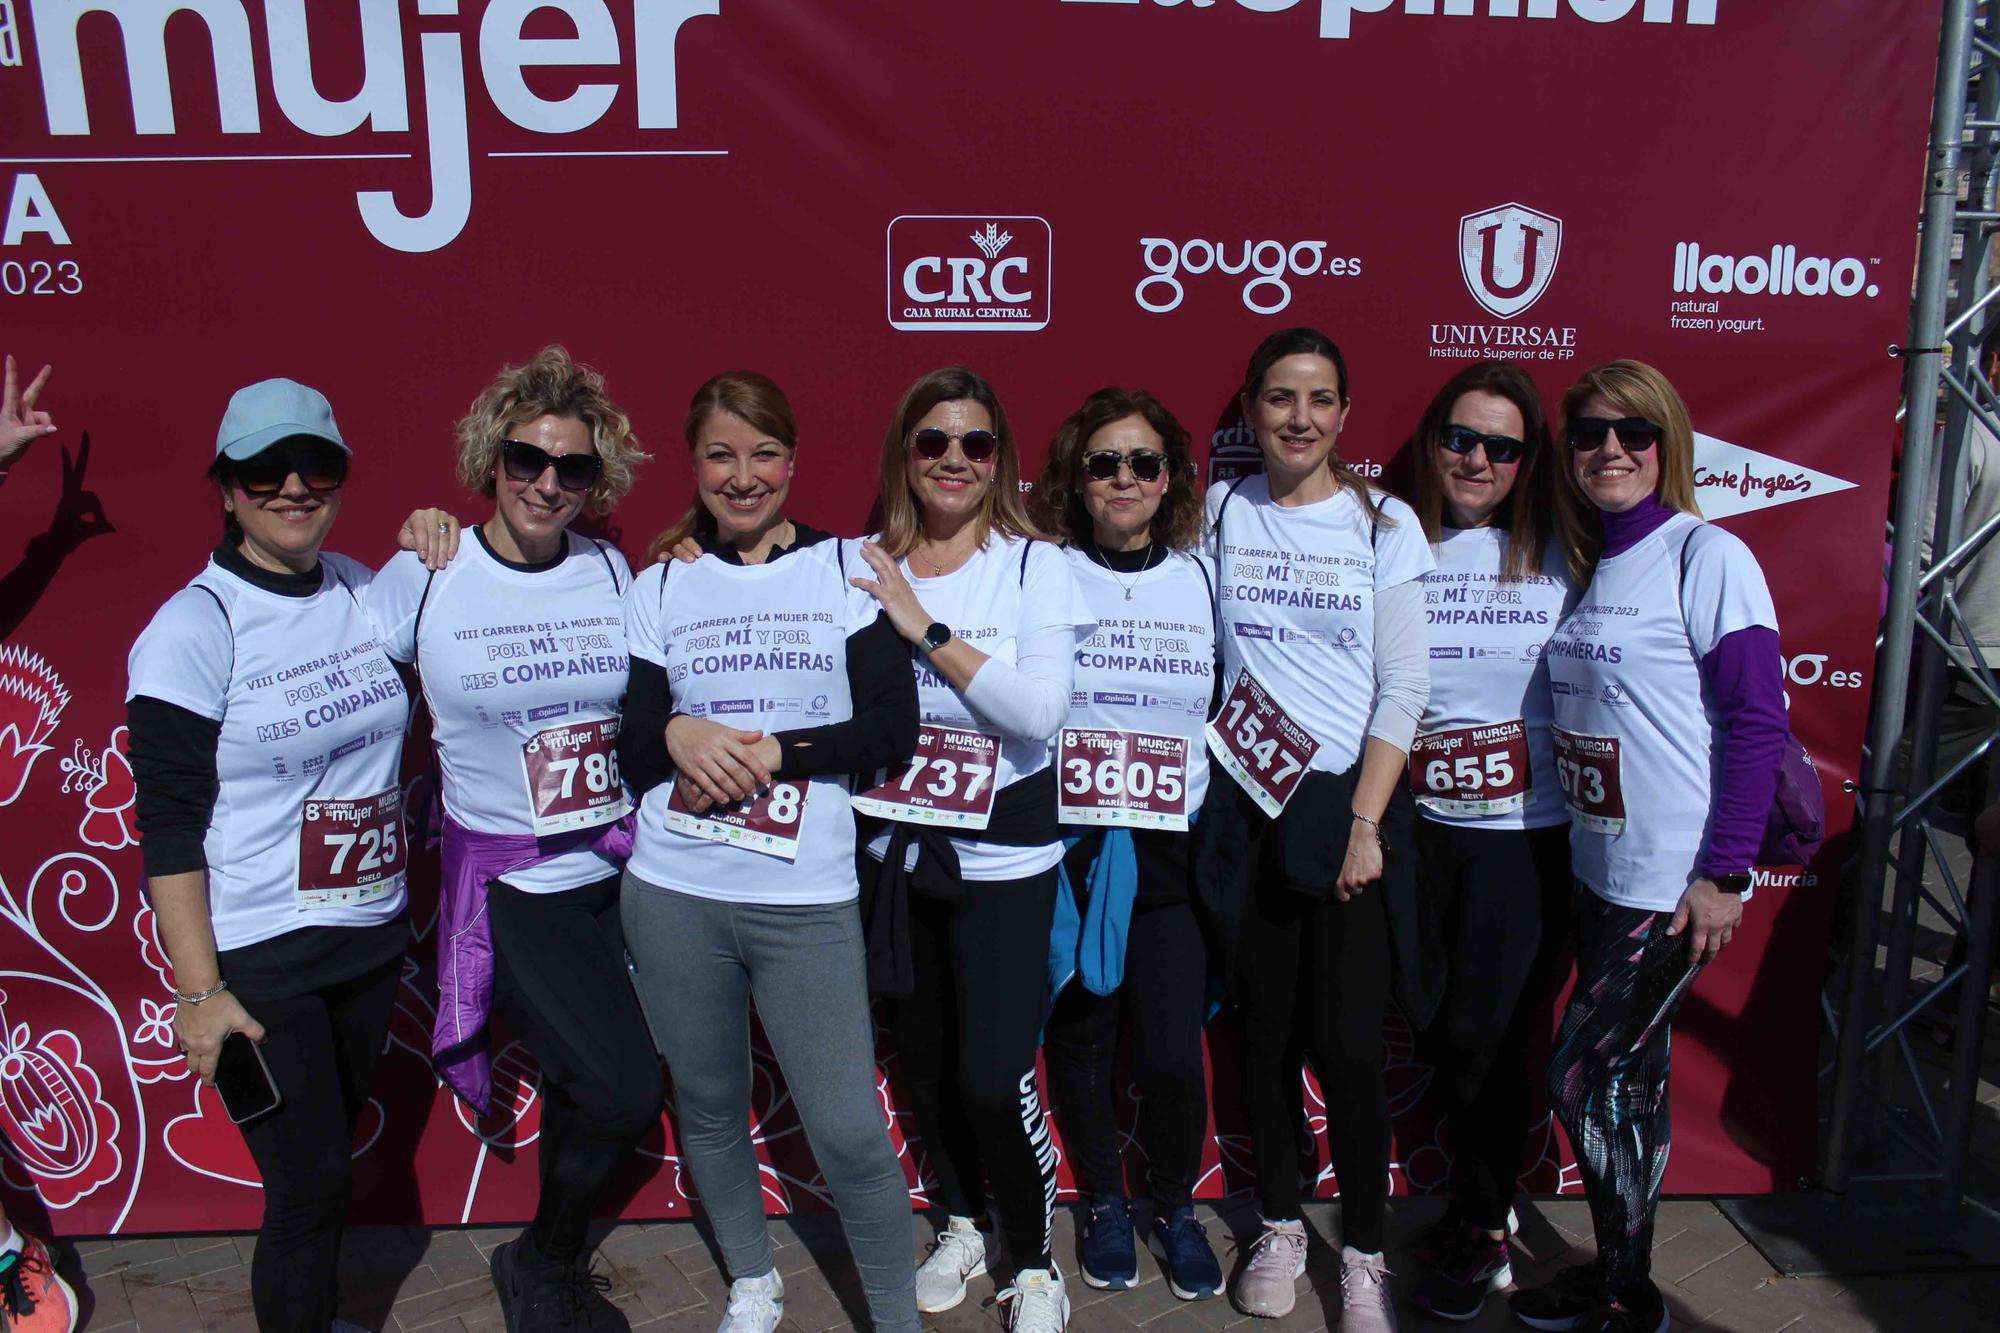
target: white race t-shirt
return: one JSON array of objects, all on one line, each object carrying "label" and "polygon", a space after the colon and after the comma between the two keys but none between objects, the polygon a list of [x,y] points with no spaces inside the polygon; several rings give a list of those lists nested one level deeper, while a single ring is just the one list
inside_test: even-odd
[{"label": "white race t-shirt", "polygon": [[[1714,784],[1712,738],[1716,712],[1703,693],[1699,663],[1726,635],[1755,625],[1777,631],[1775,611],[1762,570],[1743,541],[1690,515],[1676,514],[1630,549],[1599,562],[1594,577],[1547,647],[1559,772],[1571,806],[1574,874],[1609,903],[1654,911],[1672,911],[1694,878],[1706,839]],[[1683,545],[1692,533],[1694,544],[1686,553],[1686,585],[1682,587]]]},{"label": "white race t-shirt", "polygon": [[1432,548],[1438,567],[1424,577],[1431,690],[1419,737],[1523,722],[1531,770],[1523,807],[1485,816],[1451,808],[1462,803],[1416,791],[1422,816],[1435,822],[1481,828],[1541,828],[1563,823],[1569,818],[1555,770],[1550,735],[1552,708],[1544,648],[1561,620],[1574,590],[1559,555],[1551,544],[1539,574],[1512,581],[1501,581],[1510,535],[1499,528],[1461,530],[1446,527]]},{"label": "white race t-shirt", "polygon": [[[130,650],[127,699],[149,696],[221,723],[216,759],[218,791],[204,841],[210,914],[218,949],[238,949],[309,925],[368,926],[390,920],[405,908],[405,872],[372,882],[367,900],[306,908],[299,903],[300,847],[308,802],[356,801],[396,791],[410,701],[359,600],[372,575],[363,565],[339,555],[322,554],[323,585],[309,597],[293,597],[259,588],[212,562],[158,611]],[[378,840],[353,863],[386,851]]]},{"label": "white race t-shirt", "polygon": [[1203,731],[1214,687],[1215,657],[1213,567],[1205,556],[1175,551],[1159,564],[1132,574],[1108,569],[1082,549],[1066,549],[1083,602],[1098,628],[1078,646],[1069,720],[1071,726],[1179,736],[1188,739],[1187,812],[1200,812],[1209,780],[1209,761]]},{"label": "white race t-shirt", "polygon": [[[906,559],[899,563],[924,609],[962,640],[994,660],[1013,665],[1022,641],[1063,629],[1077,640],[1089,634],[1094,622],[1077,589],[1068,559],[1059,547],[996,533],[964,566],[942,577],[920,578]],[[996,791],[1047,768],[1051,758],[1052,742],[1008,736],[980,717],[958,691],[913,652],[922,722],[983,731],[1000,740]],[[952,838],[964,880],[991,881],[1023,878],[1051,868],[1061,859],[1062,843],[1020,847]],[[878,860],[886,854],[887,832],[872,839],[867,852]],[[1065,682],[1066,695],[1074,682]]]},{"label": "white race t-shirt", "polygon": [[[846,638],[875,622],[880,606],[847,582],[851,573],[867,570],[854,542],[827,539],[758,565],[736,565],[707,554],[695,562],[656,565],[639,574],[625,605],[632,654],[667,671],[675,711],[741,729],[773,733],[843,723],[854,716],[847,675]],[[807,787],[794,860],[686,834],[666,824],[673,783],[666,781],[645,794],[630,869],[642,880],[691,895],[738,903],[810,905],[849,902],[859,894],[854,862],[856,835],[849,782],[844,775],[824,775],[794,782]]]},{"label": "white race t-shirt", "polygon": [[1224,691],[1246,666],[1282,708],[1320,743],[1310,767],[1339,774],[1361,757],[1375,700],[1374,610],[1376,593],[1423,577],[1435,564],[1418,519],[1407,505],[1381,491],[1370,491],[1389,525],[1373,530],[1359,498],[1347,488],[1322,501],[1287,508],[1271,502],[1267,478],[1261,474],[1207,492],[1205,507],[1210,546],[1218,562]]},{"label": "white race t-shirt", "polygon": [[[482,833],[529,835],[536,831],[524,750],[543,732],[619,717],[629,674],[622,605],[632,575],[623,556],[612,546],[568,531],[563,560],[545,568],[525,568],[494,555],[475,526],[448,567],[432,576],[414,552],[401,552],[383,567],[363,599],[392,659],[416,663],[430,709],[445,809],[462,827]],[[619,865],[586,847],[502,876],[509,885],[529,893],[575,889],[618,872]],[[608,804],[580,828],[616,819],[630,806]]]}]

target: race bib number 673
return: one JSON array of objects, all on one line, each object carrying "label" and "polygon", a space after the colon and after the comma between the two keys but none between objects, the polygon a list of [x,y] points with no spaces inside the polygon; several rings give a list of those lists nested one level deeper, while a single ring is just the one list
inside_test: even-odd
[{"label": "race bib number 673", "polygon": [[1269,817],[1276,818],[1297,790],[1320,744],[1305,728],[1292,719],[1247,669],[1240,671],[1216,718],[1205,725],[1206,740],[1216,760]]},{"label": "race bib number 673", "polygon": [[1552,729],[1558,778],[1574,821],[1589,831],[1615,836],[1622,832],[1627,818],[1620,773],[1620,744],[1618,738],[1574,733],[1558,727]]}]

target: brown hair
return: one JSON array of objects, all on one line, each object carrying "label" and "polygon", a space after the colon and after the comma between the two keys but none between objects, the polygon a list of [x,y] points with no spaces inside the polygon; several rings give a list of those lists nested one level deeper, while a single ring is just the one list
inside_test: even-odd
[{"label": "brown hair", "polygon": [[881,515],[881,546],[893,559],[907,555],[922,537],[921,508],[906,476],[907,437],[916,422],[941,402],[976,401],[989,413],[998,442],[991,478],[978,519],[978,542],[983,546],[995,530],[1024,540],[1042,537],[1029,518],[1020,495],[1020,461],[1015,436],[995,391],[985,379],[963,367],[944,367],[920,377],[905,392],[895,410],[884,439],[879,466],[879,508]]},{"label": "brown hair", "polygon": [[[784,392],[771,378],[756,371],[741,370],[720,373],[709,378],[693,394],[682,430],[690,456],[698,446],[701,430],[712,413],[723,412],[735,416],[782,445],[790,453],[797,451],[797,434],[794,413]],[[680,519],[654,539],[647,552],[647,564],[669,555],[682,540],[697,534],[712,536],[716,530],[715,519],[698,494]]]},{"label": "brown hair", "polygon": [[649,457],[640,448],[626,415],[605,395],[602,376],[592,368],[575,362],[563,346],[551,343],[522,366],[508,366],[484,389],[455,428],[459,445],[458,474],[463,485],[481,496],[495,496],[495,470],[510,429],[545,416],[574,418],[588,426],[602,468],[586,496],[585,511],[600,515],[610,512],[632,488],[634,467]]},{"label": "brown hair", "polygon": [[[1348,367],[1338,345],[1324,332],[1303,326],[1278,330],[1261,341],[1251,355],[1239,393],[1239,401],[1246,424],[1254,425],[1252,405],[1262,390],[1265,377],[1277,362],[1293,355],[1309,355],[1329,360],[1336,372],[1341,406],[1344,410],[1350,401]],[[1341,458],[1336,440],[1326,462],[1337,488],[1353,491],[1374,526],[1393,527],[1396,521],[1383,513],[1375,500],[1368,482]]]},{"label": "brown hair", "polygon": [[[1693,435],[1690,417],[1683,399],[1659,370],[1636,360],[1622,358],[1587,369],[1562,397],[1561,410],[1566,445],[1567,424],[1581,414],[1583,406],[1592,396],[1601,396],[1622,412],[1646,418],[1663,428],[1659,445],[1657,495],[1664,506],[1700,518],[1693,481]],[[1601,527],[1594,506],[1577,481],[1573,459],[1565,459],[1559,490],[1558,533],[1573,578],[1580,587],[1588,583],[1602,549]]]},{"label": "brown hair", "polygon": [[1161,439],[1167,459],[1167,486],[1149,526],[1153,539],[1174,550],[1193,548],[1200,536],[1203,506],[1192,458],[1189,433],[1157,398],[1145,391],[1108,387],[1091,394],[1058,428],[1039,478],[1029,500],[1029,513],[1038,527],[1057,541],[1067,543],[1089,538],[1094,526],[1080,495],[1082,457],[1093,435],[1108,426],[1131,417],[1141,418]]},{"label": "brown hair", "polygon": [[1475,363],[1456,373],[1429,402],[1413,440],[1415,470],[1414,505],[1428,540],[1436,542],[1446,509],[1437,460],[1457,403],[1466,393],[1487,393],[1509,401],[1521,415],[1526,449],[1512,488],[1493,515],[1493,525],[1510,533],[1502,581],[1520,580],[1539,573],[1545,543],[1550,539],[1556,509],[1553,445],[1541,396],[1529,375],[1514,362],[1494,360]]}]

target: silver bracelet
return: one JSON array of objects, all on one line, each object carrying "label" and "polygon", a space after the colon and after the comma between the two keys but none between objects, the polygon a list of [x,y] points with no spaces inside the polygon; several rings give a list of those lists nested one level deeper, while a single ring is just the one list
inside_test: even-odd
[{"label": "silver bracelet", "polygon": [[222,980],[210,989],[198,993],[186,994],[177,991],[173,992],[175,1000],[180,1004],[197,1005],[210,999],[220,994],[228,988],[227,980]]}]

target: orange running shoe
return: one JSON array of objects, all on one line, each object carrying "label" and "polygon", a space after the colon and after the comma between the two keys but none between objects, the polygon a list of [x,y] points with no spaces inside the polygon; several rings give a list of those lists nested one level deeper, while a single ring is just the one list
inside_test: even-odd
[{"label": "orange running shoe", "polygon": [[0,1329],[7,1333],[73,1333],[77,1322],[77,1303],[74,1292],[58,1274],[44,1241],[20,1232],[23,1249],[0,1258]]}]

